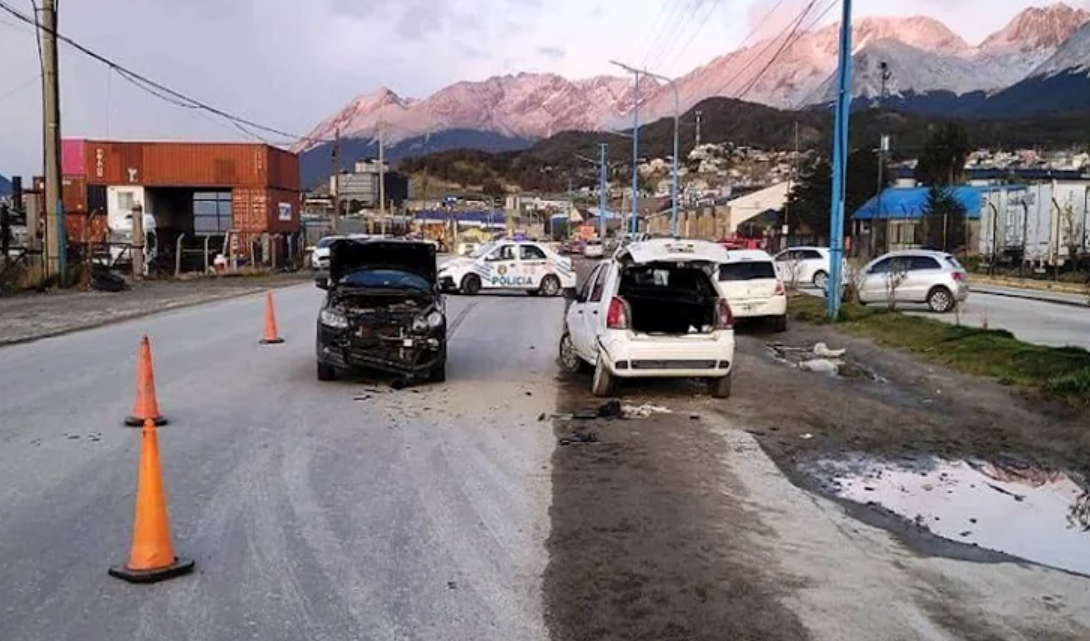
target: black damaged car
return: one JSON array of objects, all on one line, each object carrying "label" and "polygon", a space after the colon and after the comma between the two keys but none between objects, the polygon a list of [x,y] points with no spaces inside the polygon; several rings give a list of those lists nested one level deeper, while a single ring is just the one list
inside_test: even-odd
[{"label": "black damaged car", "polygon": [[412,381],[444,382],[447,352],[445,302],[437,284],[436,250],[433,244],[421,241],[340,239],[330,246],[329,278],[317,278],[317,286],[328,291],[318,317],[316,349],[318,379],[326,382],[354,369],[378,370]]}]

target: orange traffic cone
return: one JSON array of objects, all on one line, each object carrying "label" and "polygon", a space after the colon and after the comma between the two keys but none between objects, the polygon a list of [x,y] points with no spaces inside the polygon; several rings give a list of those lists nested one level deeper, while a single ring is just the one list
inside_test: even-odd
[{"label": "orange traffic cone", "polygon": [[141,341],[139,351],[136,384],[136,394],[132,414],[125,419],[126,426],[137,427],[142,425],[146,419],[152,419],[157,426],[165,425],[168,421],[160,413],[156,395],[150,344],[148,337],[144,336]]},{"label": "orange traffic cone", "polygon": [[185,574],[193,570],[195,561],[175,556],[171,540],[168,513],[159,460],[157,430],[153,420],[149,419],[143,424],[140,460],[138,475],[132,546],[129,561],[125,565],[110,567],[109,575],[134,583],[153,583]]},{"label": "orange traffic cone", "polygon": [[265,336],[259,342],[262,344],[276,344],[283,343],[284,339],[278,336],[273,300],[272,292],[268,292],[266,298],[265,321]]}]

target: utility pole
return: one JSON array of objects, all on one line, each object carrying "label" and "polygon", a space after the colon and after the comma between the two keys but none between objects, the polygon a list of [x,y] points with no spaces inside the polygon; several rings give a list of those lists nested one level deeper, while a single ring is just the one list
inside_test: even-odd
[{"label": "utility pole", "polygon": [[[881,206],[884,183],[883,176],[886,155],[889,150],[889,136],[882,133],[878,153],[878,189],[876,201],[876,221],[881,215]],[[880,64],[880,82],[879,107],[880,112],[888,96],[888,83],[892,76],[891,72],[887,63],[883,60]],[[891,245],[890,236],[889,221],[887,216],[884,227],[885,249],[888,254]]]},{"label": "utility pole", "polygon": [[387,228],[386,209],[384,176],[385,178],[384,141],[384,123],[380,121],[378,132],[379,159],[378,176],[378,193],[380,204],[380,209],[381,231],[382,236],[387,236]]},{"label": "utility pole", "polygon": [[335,132],[335,137],[332,152],[332,162],[333,166],[332,183],[332,195],[333,213],[331,221],[332,233],[337,234],[339,230],[340,206],[341,185],[340,150],[340,128],[338,127]]},{"label": "utility pole", "polygon": [[632,146],[633,154],[632,161],[631,210],[630,233],[634,236],[638,233],[639,171],[639,114],[640,92],[640,70],[612,60],[612,64],[634,74],[634,94]]},{"label": "utility pole", "polygon": [[600,144],[600,153],[599,216],[600,238],[604,240],[607,235],[607,225],[608,189],[607,165],[608,157],[607,151],[609,146],[605,141]]},{"label": "utility pole", "polygon": [[58,64],[57,51],[57,13],[55,0],[43,0],[39,12],[40,33],[42,61],[43,99],[45,200],[46,222],[46,275],[56,275],[58,283],[63,287],[66,283],[66,234],[61,189],[62,173],[60,148],[61,144]]},{"label": "utility pole", "polygon": [[781,229],[781,234],[783,238],[783,245],[780,249],[786,249],[789,244],[790,228],[789,224],[790,210],[790,195],[794,186],[798,181],[799,157],[799,144],[798,121],[794,121],[794,157],[793,170],[788,182],[788,194],[789,198],[785,204],[784,215],[784,220]]},{"label": "utility pole", "polygon": [[827,286],[826,309],[829,320],[835,321],[839,313],[842,277],[844,233],[845,167],[847,159],[851,93],[850,95],[852,26],[851,19],[851,0],[842,0],[842,18],[840,28],[838,65],[836,74],[837,87],[833,149],[833,164],[830,242],[831,255],[830,276]]},{"label": "utility pole", "polygon": [[701,135],[702,113],[700,109],[695,112],[696,124],[695,143],[694,148],[700,147],[701,143]]}]

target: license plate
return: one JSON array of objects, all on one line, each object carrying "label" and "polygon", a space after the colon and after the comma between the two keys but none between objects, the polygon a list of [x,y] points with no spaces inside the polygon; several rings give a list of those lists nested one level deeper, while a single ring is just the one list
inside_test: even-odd
[{"label": "license plate", "polygon": [[407,339],[403,339],[403,347],[409,348],[413,346],[414,341],[410,338],[405,338]]}]

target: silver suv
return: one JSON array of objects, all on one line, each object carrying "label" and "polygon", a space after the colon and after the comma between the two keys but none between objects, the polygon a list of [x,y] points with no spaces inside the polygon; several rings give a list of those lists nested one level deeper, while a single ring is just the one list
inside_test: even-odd
[{"label": "silver suv", "polygon": [[969,288],[965,270],[953,255],[943,252],[924,250],[907,250],[888,253],[868,263],[863,269],[856,282],[859,300],[863,304],[874,303],[901,304],[925,303],[936,313],[950,312],[969,295]]}]

